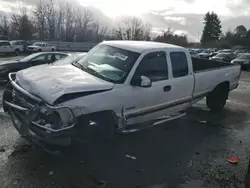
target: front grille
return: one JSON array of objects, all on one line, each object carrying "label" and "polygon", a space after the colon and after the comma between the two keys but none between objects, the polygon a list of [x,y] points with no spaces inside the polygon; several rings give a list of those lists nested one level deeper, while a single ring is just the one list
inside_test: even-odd
[{"label": "front grille", "polygon": [[31,99],[27,96],[26,96],[22,93],[18,91],[15,89],[13,89],[13,99],[16,105],[18,105],[22,107],[30,109],[37,104],[37,102]]}]

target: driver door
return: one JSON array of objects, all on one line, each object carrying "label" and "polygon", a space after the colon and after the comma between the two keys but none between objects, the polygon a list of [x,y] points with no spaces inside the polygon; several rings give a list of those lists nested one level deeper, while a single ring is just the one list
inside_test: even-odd
[{"label": "driver door", "polygon": [[169,95],[173,95],[169,79],[169,66],[167,62],[166,52],[162,51],[155,52],[149,53],[143,57],[135,72],[134,76],[145,76],[149,78],[152,82],[152,86],[146,88],[135,86],[130,85],[130,100],[126,101],[126,105],[124,107],[124,115],[126,118],[128,126],[133,124],[145,122],[164,115],[168,115],[168,110],[163,107],[168,102],[168,98],[173,98]]}]

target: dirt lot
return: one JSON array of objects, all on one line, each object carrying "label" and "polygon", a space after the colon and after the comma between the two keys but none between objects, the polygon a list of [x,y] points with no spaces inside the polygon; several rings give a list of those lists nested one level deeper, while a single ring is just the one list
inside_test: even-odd
[{"label": "dirt lot", "polygon": [[[225,109],[221,114],[213,114],[206,108],[204,100],[200,102],[188,111],[188,115],[181,119],[163,124],[157,127],[137,133],[119,137],[109,143],[87,143],[76,147],[65,155],[61,156],[52,156],[37,148],[19,136],[13,127],[9,117],[0,110],[0,182],[1,188],[97,188],[173,188],[180,187],[184,188],[209,187],[213,188],[220,187],[244,187],[243,181],[247,169],[250,145],[250,72],[243,72],[239,88],[231,93]],[[235,156],[240,158],[239,164],[235,165],[230,164],[227,159]],[[137,157],[132,159],[126,157],[127,154]]]}]

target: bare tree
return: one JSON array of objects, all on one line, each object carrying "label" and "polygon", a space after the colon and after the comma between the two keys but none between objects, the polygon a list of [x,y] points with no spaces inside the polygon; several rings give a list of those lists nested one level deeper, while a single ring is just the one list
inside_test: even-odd
[{"label": "bare tree", "polygon": [[47,29],[46,25],[47,25],[46,21],[45,10],[45,4],[40,1],[40,3],[36,5],[36,7],[34,11],[35,23],[38,33],[38,37],[42,40],[44,40],[46,37]]},{"label": "bare tree", "polygon": [[56,16],[55,7],[53,2],[52,0],[48,3],[44,4],[44,13],[45,19],[46,17],[48,31],[49,37],[50,40],[54,40],[55,38],[55,22]]},{"label": "bare tree", "polygon": [[74,35],[75,37],[75,32],[76,18],[75,11],[72,6],[68,3],[67,2],[64,6],[65,16],[65,40],[68,41],[73,41]]},{"label": "bare tree", "polygon": [[12,38],[21,38],[25,40],[29,40],[32,38],[34,27],[32,23],[32,22],[27,14],[27,12],[26,8],[22,7],[24,8],[20,9],[20,14],[13,14],[11,18],[10,26],[11,28],[11,32]]},{"label": "bare tree", "polygon": [[98,20],[94,20],[96,21],[93,21],[92,27],[91,31],[92,29],[93,38],[95,42],[99,42],[102,41],[107,33],[107,27],[103,25],[102,26]]},{"label": "bare tree", "polygon": [[0,20],[0,34],[6,36],[8,36],[10,31],[9,25],[9,21],[6,16],[3,16]]},{"label": "bare tree", "polygon": [[63,5],[60,4],[57,11],[55,11],[55,13],[56,26],[55,31],[56,29],[55,35],[56,40],[62,40],[65,38],[62,36],[66,35],[64,33],[64,26],[65,12],[63,8]]},{"label": "bare tree", "polygon": [[81,41],[87,41],[89,37],[89,30],[90,30],[93,23],[93,21],[92,12],[88,9],[84,7],[81,8],[76,10],[76,19],[77,27],[76,25],[77,35],[77,39]]},{"label": "bare tree", "polygon": [[118,38],[122,40],[148,40],[150,35],[151,27],[150,25],[143,22],[143,20],[137,17],[131,16],[133,17],[125,17],[117,21],[116,26],[115,32],[117,37]]}]

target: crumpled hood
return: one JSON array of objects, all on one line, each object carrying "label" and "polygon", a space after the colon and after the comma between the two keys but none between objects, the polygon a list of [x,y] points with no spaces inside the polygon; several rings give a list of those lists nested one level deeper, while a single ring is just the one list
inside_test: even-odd
[{"label": "crumpled hood", "polygon": [[54,65],[43,65],[30,68],[17,72],[16,77],[17,83],[28,92],[41,98],[50,104],[54,104],[52,103],[61,96],[65,94],[82,92],[108,90],[113,88],[114,84],[103,80],[92,75],[77,68],[70,64],[68,65],[60,65],[62,66]]}]

